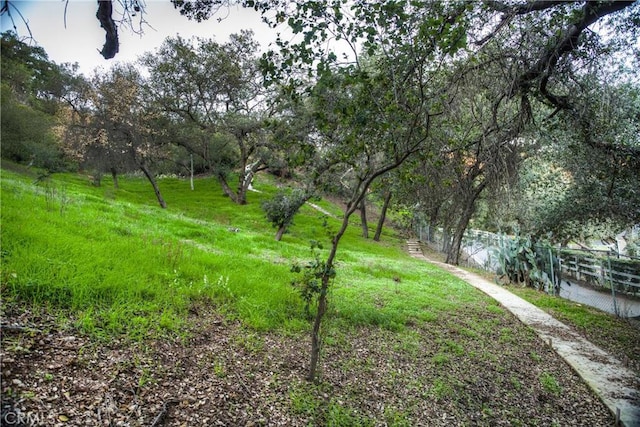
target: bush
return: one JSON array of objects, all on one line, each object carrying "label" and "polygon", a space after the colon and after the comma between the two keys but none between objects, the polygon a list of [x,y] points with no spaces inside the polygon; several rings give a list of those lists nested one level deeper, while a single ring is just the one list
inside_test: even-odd
[{"label": "bush", "polygon": [[262,203],[262,207],[265,212],[267,219],[271,222],[274,227],[278,228],[276,239],[279,241],[286,230],[293,222],[293,218],[300,208],[310,197],[302,190],[297,189],[292,191],[281,190],[276,193],[273,198]]}]

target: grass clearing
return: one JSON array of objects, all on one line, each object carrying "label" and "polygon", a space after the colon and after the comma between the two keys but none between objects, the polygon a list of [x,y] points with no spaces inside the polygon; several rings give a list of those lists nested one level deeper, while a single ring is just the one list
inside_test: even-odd
[{"label": "grass clearing", "polygon": [[[71,311],[77,317],[76,324],[87,333],[103,336],[126,334],[138,340],[148,334],[178,334],[190,305],[199,300],[210,300],[255,330],[300,329],[306,324],[300,299],[291,286],[290,266],[295,261],[303,262],[311,257],[308,241],[313,240],[327,241],[326,221],[330,229],[339,223],[306,206],[282,242],[277,242],[260,208],[260,201],[275,190],[267,184],[255,183],[261,193],[250,193],[248,205],[237,206],[224,196],[212,179],[196,180],[195,191],[189,191],[188,182],[173,178],[160,179],[160,186],[169,205],[167,211],[155,207],[147,183],[142,178],[122,177],[116,190],[106,177],[101,187],[91,186],[88,179],[76,174],[58,174],[43,183],[33,183],[32,178],[4,170],[2,192],[3,214],[3,290],[9,298]],[[380,245],[359,238],[357,227],[346,234],[337,261],[339,273],[332,291],[332,317],[351,325],[374,325],[397,331],[412,324],[436,321],[438,315],[462,304],[474,303],[479,296],[463,283],[440,271],[406,257],[397,239]],[[52,193],[48,188],[65,188]]]}]

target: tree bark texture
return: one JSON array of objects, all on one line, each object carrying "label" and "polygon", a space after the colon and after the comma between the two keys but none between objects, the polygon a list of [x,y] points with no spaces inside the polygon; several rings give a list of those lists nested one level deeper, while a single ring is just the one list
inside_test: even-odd
[{"label": "tree bark texture", "polygon": [[367,221],[366,211],[366,207],[365,198],[363,198],[360,203],[360,208],[359,206],[360,213],[362,232],[362,234],[363,238],[368,239],[369,237],[369,233]]},{"label": "tree bark texture", "polygon": [[229,185],[226,179],[223,175],[217,173],[216,177],[219,183],[220,184],[224,194],[228,196],[234,203],[238,203],[236,194],[234,192]]},{"label": "tree bark texture", "polygon": [[483,181],[476,187],[473,190],[464,203],[464,207],[460,218],[456,225],[453,238],[451,245],[448,249],[447,254],[446,263],[454,265],[459,265],[460,250],[463,237],[471,218],[474,214],[476,205],[475,206],[476,201],[484,189],[487,185],[487,181]]},{"label": "tree bark texture", "polygon": [[392,196],[392,192],[388,191],[385,196],[384,202],[382,208],[379,220],[377,226],[375,234],[373,240],[376,241],[380,241],[381,234],[386,217],[387,210],[390,204]]}]

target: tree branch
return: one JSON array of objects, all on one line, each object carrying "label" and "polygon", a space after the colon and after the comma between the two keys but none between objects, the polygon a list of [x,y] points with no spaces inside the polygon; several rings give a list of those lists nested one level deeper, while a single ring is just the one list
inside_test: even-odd
[{"label": "tree branch", "polygon": [[100,23],[101,27],[105,29],[106,37],[105,43],[100,54],[106,59],[112,59],[119,51],[119,43],[116,24],[112,17],[113,8],[111,0],[98,0],[98,9],[96,16]]},{"label": "tree branch", "polygon": [[566,4],[575,3],[575,0],[541,0],[523,3],[523,4],[510,5],[500,1],[489,0],[485,0],[484,4],[491,9],[511,15],[523,15],[531,12],[544,10],[555,7],[559,5]]},{"label": "tree branch", "polygon": [[[562,56],[576,49],[579,44],[578,38],[584,30],[599,19],[610,14],[620,11],[632,5],[636,1],[618,1],[605,3],[595,2],[585,2],[580,15],[580,19],[570,25],[564,32],[561,38],[544,52],[536,63],[519,77],[514,88],[520,90],[527,88],[532,81],[542,76],[539,87],[541,92],[554,106],[562,108],[569,108],[569,104],[566,98],[556,96],[550,93],[547,88],[549,77],[553,74],[555,67]],[[535,2],[552,4],[555,2]]]}]

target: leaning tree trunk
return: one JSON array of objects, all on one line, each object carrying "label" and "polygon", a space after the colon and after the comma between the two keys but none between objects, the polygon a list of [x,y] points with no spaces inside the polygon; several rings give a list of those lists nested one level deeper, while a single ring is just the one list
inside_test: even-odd
[{"label": "leaning tree trunk", "polygon": [[246,196],[248,189],[250,182],[251,184],[252,173],[250,177],[245,167],[242,172],[238,178],[237,196],[235,202],[240,205],[245,205],[247,202]]},{"label": "leaning tree trunk", "polygon": [[370,238],[369,237],[369,233],[366,214],[366,206],[365,199],[364,197],[361,201],[359,206],[361,222],[362,230],[362,236],[366,239]]},{"label": "leaning tree trunk", "polygon": [[460,256],[460,249],[464,233],[467,227],[473,213],[474,209],[468,209],[466,207],[456,227],[451,245],[448,249],[446,263],[454,265],[458,265]]},{"label": "leaning tree trunk", "polygon": [[163,198],[154,176],[152,174],[144,163],[141,163],[139,166],[140,168],[151,184],[154,190],[157,199],[161,207],[164,209],[167,207],[166,203]]},{"label": "leaning tree trunk", "polygon": [[238,203],[238,201],[237,196],[231,188],[228,183],[225,177],[221,174],[216,174],[216,177],[222,189],[224,194],[228,196],[234,203]]},{"label": "leaning tree trunk", "polygon": [[279,227],[275,236],[275,240],[278,241],[280,241],[286,231],[286,225],[283,225]]},{"label": "leaning tree trunk", "polygon": [[389,206],[392,197],[392,193],[390,190],[385,196],[384,202],[382,208],[379,220],[377,226],[375,234],[373,240],[376,241],[380,241],[381,234],[386,217],[387,210]]}]

